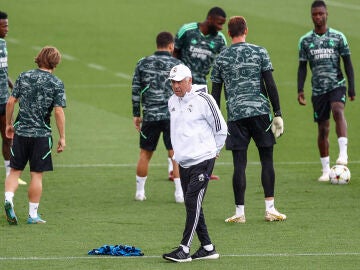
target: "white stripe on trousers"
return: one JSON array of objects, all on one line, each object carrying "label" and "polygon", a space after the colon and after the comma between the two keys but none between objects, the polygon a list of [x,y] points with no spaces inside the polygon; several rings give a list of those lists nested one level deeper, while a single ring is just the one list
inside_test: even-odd
[{"label": "white stripe on trousers", "polygon": [[196,212],[195,219],[192,230],[190,236],[190,237],[186,246],[190,247],[193,240],[194,234],[195,234],[199,219],[200,212],[202,204],[203,196],[204,196],[205,188],[201,189],[198,195],[197,202]]}]

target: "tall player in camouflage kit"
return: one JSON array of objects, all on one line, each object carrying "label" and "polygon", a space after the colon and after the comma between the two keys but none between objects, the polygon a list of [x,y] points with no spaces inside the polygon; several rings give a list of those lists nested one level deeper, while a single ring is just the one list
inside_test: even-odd
[{"label": "tall player in camouflage kit", "polygon": [[[9,97],[9,88],[11,89],[13,88],[13,84],[8,75],[8,60],[7,62],[8,55],[6,43],[5,38],[8,32],[8,15],[4,12],[0,11],[0,126],[2,141],[2,155],[3,155],[6,174],[7,177],[10,172],[10,153],[11,139],[7,138],[5,134],[6,123],[5,116],[5,111],[6,103]],[[19,184],[27,185],[25,184],[27,183],[20,179],[18,179]]]},{"label": "tall player in camouflage kit", "polygon": [[[181,60],[187,67],[189,67],[192,73],[192,80],[193,84],[207,84],[206,76],[209,74],[211,67],[216,56],[225,48],[227,44],[225,36],[220,32],[226,21],[226,13],[219,7],[214,7],[209,10],[205,21],[201,22],[202,23],[195,22],[184,24],[178,31],[175,37],[175,43],[174,56]],[[211,179],[216,180],[220,178],[215,175],[211,175]]]},{"label": "tall player in camouflage kit", "polygon": [[[15,83],[14,88],[6,106],[6,136],[14,140],[11,148],[10,173],[5,182],[5,204],[4,206],[7,219],[10,225],[16,225],[18,221],[14,211],[14,204],[13,199],[18,186],[17,180],[20,176],[26,165],[29,161],[31,179],[28,190],[29,206],[29,216],[27,222],[29,224],[45,223],[38,213],[38,209],[42,191],[42,184],[43,172],[53,170],[51,154],[52,142],[52,132],[50,124],[51,114],[53,110],[59,135],[57,147],[58,154],[63,151],[65,147],[65,117],[63,108],[66,104],[64,85],[61,80],[52,74],[59,63],[61,59],[61,54],[56,48],[47,46],[40,51],[35,60],[39,68],[24,72],[20,74]],[[19,112],[14,123],[13,121],[14,106],[19,101]]]},{"label": "tall player in camouflage kit", "polygon": [[[232,41],[232,45],[220,53],[214,63],[211,78],[213,83],[212,94],[220,107],[221,88],[224,83],[228,123],[228,136],[226,142],[226,149],[232,151],[234,171],[233,176],[233,188],[235,200],[235,215],[225,220],[224,222],[245,223],[245,202],[247,151],[251,138],[255,141],[260,157],[262,170],[261,179],[264,191],[265,203],[265,221],[286,220],[286,215],[279,213],[274,205],[275,174],[273,164],[273,146],[275,142],[275,137],[279,137],[283,132],[283,125],[277,88],[272,75],[273,67],[266,49],[256,45],[250,44],[245,41],[248,31],[245,19],[241,16],[233,16],[228,23],[228,33]],[[275,116],[272,123],[271,106]]]},{"label": "tall player in camouflage kit", "polygon": [[[157,35],[156,41],[157,45],[157,50],[153,55],[140,59],[136,66],[132,84],[132,94],[133,120],[135,127],[140,133],[140,155],[137,166],[136,173],[136,189],[135,200],[142,201],[146,199],[145,192],[145,185],[148,174],[148,167],[153,153],[156,149],[160,135],[162,132],[164,143],[170,157],[174,154],[171,143],[170,134],[170,115],[168,109],[168,100],[173,93],[170,82],[167,78],[172,67],[182,62],[172,56],[174,47],[174,39],[172,34],[168,32],[162,32]],[[172,160],[175,189],[175,201],[181,204],[184,200],[179,175],[178,165]]]},{"label": "tall player in camouflage kit", "polygon": [[350,49],[346,38],[342,32],[327,27],[327,8],[324,1],[314,1],[311,7],[311,14],[314,25],[314,29],[300,38],[299,47],[298,90],[298,101],[300,105],[306,105],[304,90],[304,84],[307,73],[307,62],[309,62],[312,73],[312,101],[314,112],[314,120],[318,125],[318,137],[317,142],[320,154],[320,159],[322,166],[322,174],[318,180],[321,181],[329,181],[330,162],[329,151],[330,111],[332,114],[335,122],[339,148],[339,155],[336,161],[337,164],[347,165],[348,161],[347,146],[348,142],[347,133],[347,124],[344,113],[346,98],[346,82],[341,70],[340,59],[343,59],[345,71],[348,81],[348,95],[351,102],[355,99],[354,73],[350,55]]}]

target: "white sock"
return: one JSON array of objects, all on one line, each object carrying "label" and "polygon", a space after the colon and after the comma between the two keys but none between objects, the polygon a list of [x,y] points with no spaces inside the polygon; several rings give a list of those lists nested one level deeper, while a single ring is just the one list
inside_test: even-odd
[{"label": "white sock", "polygon": [[339,157],[340,157],[347,160],[348,157],[347,152],[348,138],[346,137],[340,137],[338,138],[339,150]]},{"label": "white sock", "polygon": [[236,205],[236,214],[237,216],[241,216],[245,214],[244,211],[244,205]]},{"label": "white sock", "polygon": [[13,206],[13,201],[14,193],[12,192],[5,192],[5,201],[7,201],[11,203]]},{"label": "white sock", "polygon": [[326,157],[324,157],[320,158],[320,159],[322,166],[322,172],[325,173],[330,171],[330,157],[328,156]]},{"label": "white sock", "polygon": [[182,185],[181,187],[181,182],[180,178],[174,178],[175,189],[175,193],[178,194],[183,194]]},{"label": "white sock", "polygon": [[210,251],[214,250],[214,246],[211,244],[207,245],[203,246],[203,247],[206,251]]},{"label": "white sock", "polygon": [[38,215],[37,211],[39,206],[39,203],[33,203],[29,202],[29,216],[32,218],[36,218]]},{"label": "white sock", "polygon": [[169,172],[173,171],[173,166],[172,159],[170,158],[168,158],[168,172],[171,173]]},{"label": "white sock", "polygon": [[139,193],[145,193],[145,185],[147,177],[148,176],[142,177],[136,175],[136,192]]},{"label": "white sock", "polygon": [[266,211],[270,211],[274,209],[275,208],[274,205],[274,199],[270,200],[265,200],[265,203]]},{"label": "white sock", "polygon": [[6,173],[6,178],[10,173],[10,161],[8,160],[4,160],[5,171]]},{"label": "white sock", "polygon": [[189,247],[184,245],[179,245],[184,249],[182,250],[186,253],[189,253],[190,252],[190,248]]}]

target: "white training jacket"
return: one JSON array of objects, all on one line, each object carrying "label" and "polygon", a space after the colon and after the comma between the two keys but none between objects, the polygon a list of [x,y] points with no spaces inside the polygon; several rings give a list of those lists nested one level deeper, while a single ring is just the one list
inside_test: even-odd
[{"label": "white training jacket", "polygon": [[174,94],[169,98],[168,105],[170,114],[171,132],[171,140],[174,152],[174,160],[181,166],[185,168],[192,166],[206,160],[216,157],[224,145],[227,134],[227,125],[214,99],[211,95],[200,91],[196,93],[196,88],[193,86],[191,91],[186,93],[184,97],[179,97]]}]

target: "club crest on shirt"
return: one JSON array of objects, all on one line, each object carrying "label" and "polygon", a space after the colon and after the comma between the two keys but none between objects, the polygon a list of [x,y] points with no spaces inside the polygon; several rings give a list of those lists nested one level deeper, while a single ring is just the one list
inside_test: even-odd
[{"label": "club crest on shirt", "polygon": [[201,173],[198,177],[199,181],[203,182],[205,180],[205,176],[202,174]]}]

